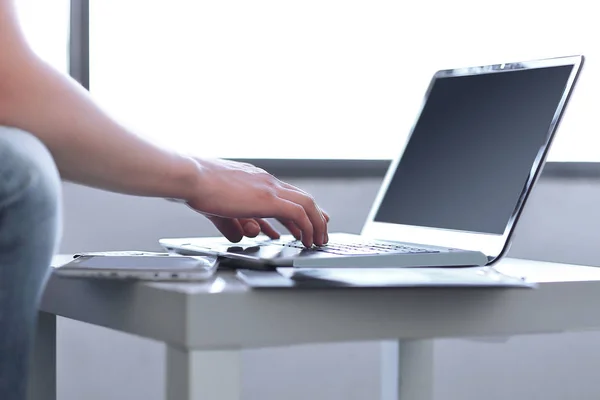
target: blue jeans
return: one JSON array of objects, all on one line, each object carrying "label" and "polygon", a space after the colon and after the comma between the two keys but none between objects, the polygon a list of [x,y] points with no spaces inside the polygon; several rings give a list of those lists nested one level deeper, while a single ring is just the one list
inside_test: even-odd
[{"label": "blue jeans", "polygon": [[60,236],[61,203],[59,175],[50,153],[35,137],[25,132],[12,128],[0,127],[0,400],[25,400],[30,362],[40,299],[50,271],[49,267]]}]

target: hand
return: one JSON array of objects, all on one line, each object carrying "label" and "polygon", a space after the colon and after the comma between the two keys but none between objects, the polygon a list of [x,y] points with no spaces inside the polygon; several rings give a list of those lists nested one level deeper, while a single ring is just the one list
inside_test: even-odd
[{"label": "hand", "polygon": [[196,190],[187,203],[190,207],[207,216],[225,237],[233,242],[240,241],[243,236],[254,237],[261,232],[273,239],[279,238],[279,233],[263,218],[275,218],[285,226],[296,239],[301,240],[306,247],[310,247],[314,244],[320,246],[328,242],[327,224],[330,216],[321,210],[310,195],[300,189],[279,180],[263,170],[249,164],[217,159],[196,159],[200,172]]}]

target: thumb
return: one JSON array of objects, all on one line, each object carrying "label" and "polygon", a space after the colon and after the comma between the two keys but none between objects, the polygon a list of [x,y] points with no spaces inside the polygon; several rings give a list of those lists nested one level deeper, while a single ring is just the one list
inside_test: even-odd
[{"label": "thumb", "polygon": [[244,230],[240,223],[237,219],[233,219],[213,216],[206,217],[211,221],[220,232],[229,240],[234,243],[238,242],[243,238],[244,234]]},{"label": "thumb", "polygon": [[238,221],[242,229],[243,235],[249,237],[255,237],[259,235],[261,231],[261,227],[260,225],[256,220],[252,219],[239,219]]}]

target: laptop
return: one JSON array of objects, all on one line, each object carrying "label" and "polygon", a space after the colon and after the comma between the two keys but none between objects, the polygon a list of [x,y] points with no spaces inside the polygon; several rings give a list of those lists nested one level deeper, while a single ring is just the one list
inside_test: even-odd
[{"label": "laptop", "polygon": [[490,266],[499,261],[507,252],[521,212],[543,167],[550,146],[583,64],[584,56],[572,56],[453,69],[441,70],[434,74],[426,91],[422,105],[405,143],[390,141],[381,146],[398,146],[398,154],[391,163],[360,234],[338,232],[330,233],[328,245],[308,249],[288,234],[275,241],[265,237],[245,238],[237,244],[220,237],[162,238],[159,242],[167,251],[190,255],[213,255],[246,267],[346,268],[393,268]]}]

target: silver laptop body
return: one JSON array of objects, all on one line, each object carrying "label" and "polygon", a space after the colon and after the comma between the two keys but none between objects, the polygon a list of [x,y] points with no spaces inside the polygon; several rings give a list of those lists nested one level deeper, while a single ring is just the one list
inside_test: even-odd
[{"label": "silver laptop body", "polygon": [[231,243],[222,237],[164,238],[159,241],[166,250],[180,254],[215,255],[244,266],[267,267],[283,266],[337,268],[374,267],[459,267],[492,265],[504,256],[508,250],[515,227],[528,197],[542,169],[551,143],[584,61],[583,55],[446,70],[435,72],[426,91],[420,111],[406,143],[381,143],[386,146],[398,146],[398,156],[392,161],[360,235],[344,233],[330,233],[328,246],[307,249],[291,236],[285,235],[276,241],[261,237]]}]

